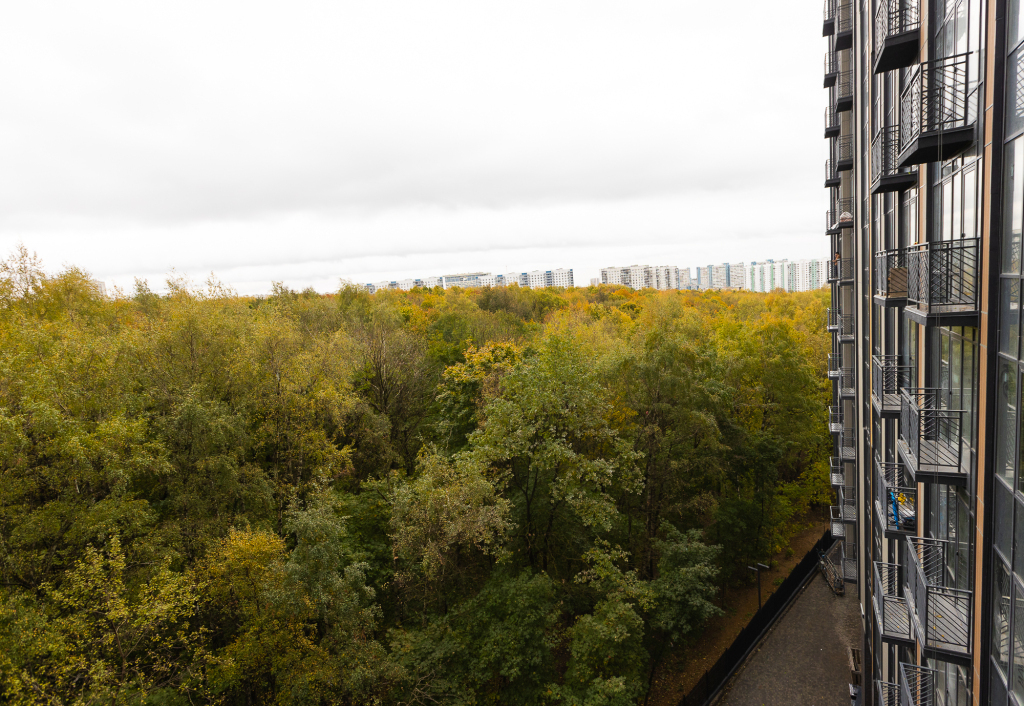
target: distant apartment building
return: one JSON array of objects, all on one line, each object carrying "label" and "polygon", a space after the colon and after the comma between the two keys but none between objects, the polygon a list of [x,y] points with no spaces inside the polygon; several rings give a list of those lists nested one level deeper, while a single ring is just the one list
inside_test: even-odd
[{"label": "distant apartment building", "polygon": [[634,265],[626,267],[611,267],[601,268],[600,284],[623,285],[637,290],[651,288],[662,290],[679,289],[686,289],[691,287],[691,277],[689,268],[681,268],[674,266],[665,266]]},{"label": "distant apartment building", "polygon": [[780,288],[788,291],[788,260],[775,261],[770,259],[760,262],[751,262],[748,268],[748,287],[751,291],[764,293],[773,291]]},{"label": "distant apartment building", "polygon": [[561,268],[552,270],[537,270],[520,273],[497,274],[482,271],[429,277],[421,279],[406,279],[395,281],[382,281],[359,286],[371,293],[381,290],[394,289],[407,291],[417,287],[428,288],[441,287],[446,289],[454,287],[468,288],[499,287],[515,284],[522,287],[536,288],[555,287],[569,288],[574,286],[574,276],[572,268]]}]

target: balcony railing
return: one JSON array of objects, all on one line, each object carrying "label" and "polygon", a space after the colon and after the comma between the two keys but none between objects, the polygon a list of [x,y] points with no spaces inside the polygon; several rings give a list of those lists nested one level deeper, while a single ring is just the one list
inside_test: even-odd
[{"label": "balcony railing", "polygon": [[881,0],[875,18],[874,72],[878,73],[904,67],[913,64],[918,52],[920,26],[918,0]]},{"label": "balcony railing", "polygon": [[839,454],[839,458],[845,461],[856,461],[856,436],[852,428],[846,428],[837,436],[837,447]]},{"label": "balcony railing", "polygon": [[974,99],[968,81],[968,54],[963,54],[921,64],[909,80],[901,95],[900,102],[901,117],[899,166],[905,166],[949,159],[973,143],[973,128],[975,117],[971,104]]},{"label": "balcony railing", "polygon": [[828,331],[837,333],[841,340],[854,338],[854,323],[852,314],[842,314],[838,308],[832,307],[827,310],[827,322],[826,327]]},{"label": "balcony railing", "polygon": [[841,356],[837,354],[831,353],[828,356],[828,377],[831,379],[837,379],[840,375],[842,365],[841,364]]},{"label": "balcony railing", "polygon": [[838,136],[841,130],[841,124],[838,113],[832,108],[830,107],[825,109],[825,138],[830,138]]},{"label": "balcony railing", "polygon": [[840,487],[845,486],[845,473],[843,460],[839,457],[830,457],[830,473],[831,485],[834,487]]},{"label": "balcony railing", "polygon": [[831,405],[829,408],[829,424],[830,432],[838,434],[842,432],[844,428],[842,410],[840,405]]},{"label": "balcony railing", "polygon": [[841,514],[841,519],[848,524],[856,524],[858,517],[856,495],[856,486],[842,486],[837,489],[837,506],[840,510]]},{"label": "balcony railing", "polygon": [[825,0],[823,14],[823,36],[832,36],[835,32],[835,24],[836,4],[836,0]]},{"label": "balcony railing", "polygon": [[852,228],[854,225],[854,198],[833,199],[831,209],[827,212],[828,230],[834,232],[844,228]]},{"label": "balcony railing", "polygon": [[876,690],[876,697],[875,702],[877,706],[901,706],[900,701],[900,694],[898,685],[894,683],[886,682],[875,680]]},{"label": "balcony railing", "polygon": [[876,474],[875,483],[877,512],[883,531],[888,535],[910,534],[916,532],[917,524],[917,509],[916,500],[917,486],[906,477],[902,462],[882,462],[876,456],[875,461]]},{"label": "balcony railing", "polygon": [[857,582],[858,574],[857,543],[844,540],[841,544],[842,554],[842,567],[844,580],[848,582]]},{"label": "balcony railing", "polygon": [[881,128],[872,141],[872,155],[871,159],[872,177],[872,193],[883,193],[904,190],[917,185],[917,173],[913,171],[901,171],[898,165],[899,145],[899,125],[893,125]]},{"label": "balcony railing", "polygon": [[827,51],[824,57],[824,87],[828,88],[834,85],[836,81],[839,68],[839,62],[835,53],[831,51]]},{"label": "balcony railing", "polygon": [[839,383],[839,395],[842,397],[855,397],[856,389],[854,366],[840,368]]},{"label": "balcony railing", "polygon": [[900,565],[875,561],[873,567],[873,605],[881,637],[884,639],[908,642],[913,640],[909,611],[904,592],[904,584],[900,580]]},{"label": "balcony railing", "polygon": [[948,677],[944,679],[941,673],[934,669],[900,662],[899,686],[901,694],[900,706],[967,706],[973,703],[972,694],[959,672],[947,672]]},{"label": "balcony railing", "polygon": [[977,309],[979,283],[979,238],[967,238],[958,240],[938,241],[907,247],[908,283],[908,300],[924,313],[941,314],[973,314]]},{"label": "balcony railing", "polygon": [[854,157],[854,147],[853,136],[848,135],[837,138],[835,142],[833,152],[836,163],[836,169],[839,171],[845,171],[853,169]]},{"label": "balcony railing", "polygon": [[875,254],[875,287],[877,295],[888,300],[906,299],[908,287],[907,253],[903,248],[880,252]]},{"label": "balcony railing", "polygon": [[846,523],[844,522],[842,510],[839,506],[834,506],[830,506],[830,529],[833,537],[838,538],[845,538],[846,534]]},{"label": "balcony railing", "polygon": [[854,265],[853,258],[842,258],[838,259],[829,260],[827,266],[827,280],[832,283],[852,280],[854,276]]},{"label": "balcony railing", "polygon": [[947,586],[947,565],[953,557],[947,556],[956,548],[952,542],[920,537],[907,537],[909,562],[906,579],[908,606],[917,638],[922,647],[969,655],[971,647],[971,611],[973,595],[971,591]]},{"label": "balcony railing", "polygon": [[967,472],[970,467],[969,450],[963,443],[962,434],[970,428],[969,411],[944,408],[942,391],[937,389],[905,388],[901,392],[901,408],[898,447],[905,460],[907,469],[914,477],[916,482],[933,481],[962,484],[966,482]]},{"label": "balcony railing", "polygon": [[901,405],[899,393],[901,389],[911,383],[911,375],[913,367],[905,365],[899,365],[899,356],[893,355],[873,355],[872,360],[872,388],[873,402],[880,412],[894,415],[899,414]]},{"label": "balcony railing", "polygon": [[841,179],[834,160],[830,159],[825,161],[825,188],[832,188],[841,185]]},{"label": "balcony railing", "polygon": [[851,110],[853,106],[854,79],[852,70],[839,72],[837,76],[836,82],[833,88],[834,104],[835,110],[839,112]]}]

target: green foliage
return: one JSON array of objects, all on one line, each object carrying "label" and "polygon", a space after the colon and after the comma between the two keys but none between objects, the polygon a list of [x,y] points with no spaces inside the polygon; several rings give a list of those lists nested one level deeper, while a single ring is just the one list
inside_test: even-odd
[{"label": "green foliage", "polygon": [[159,295],[141,280],[130,294],[101,297],[86,273],[73,267],[53,275],[23,247],[0,264],[0,693],[7,704],[634,704],[643,701],[653,670],[667,650],[694,638],[719,610],[720,589],[745,577],[741,567],[780,551],[807,510],[829,503],[824,314],[828,293],[636,292],[624,288],[433,290],[368,294],[347,285],[327,296],[275,286],[266,298],[240,297],[213,279],[199,286],[174,276]]}]

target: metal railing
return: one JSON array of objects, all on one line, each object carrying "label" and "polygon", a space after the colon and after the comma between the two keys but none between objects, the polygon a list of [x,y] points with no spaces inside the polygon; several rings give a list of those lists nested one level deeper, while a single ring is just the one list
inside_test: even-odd
[{"label": "metal railing", "polygon": [[951,557],[947,555],[955,549],[954,543],[944,540],[907,536],[909,562],[906,579],[908,607],[913,618],[918,639],[924,647],[944,650],[964,654],[969,653],[971,645],[971,622],[972,591],[947,586],[947,565]]},{"label": "metal railing", "polygon": [[874,460],[876,470],[875,487],[880,522],[884,531],[911,533],[916,532],[917,522],[917,509],[916,500],[917,486],[907,478],[901,462],[882,462],[876,456]]},{"label": "metal railing", "polygon": [[968,311],[975,310],[978,294],[979,256],[979,238],[968,238],[959,240],[937,241],[907,247],[908,283],[908,299],[931,310]]},{"label": "metal railing", "polygon": [[898,158],[900,146],[899,138],[900,130],[898,125],[892,125],[881,128],[872,140],[871,171],[873,182],[884,176],[892,176],[899,173]]},{"label": "metal railing", "polygon": [[832,205],[828,212],[828,230],[833,230],[844,227],[853,227],[854,223],[854,199],[850,198],[841,198],[832,200]]},{"label": "metal railing", "polygon": [[843,421],[843,413],[840,405],[829,405],[829,427],[831,432],[836,433],[840,433],[844,430]]},{"label": "metal railing", "polygon": [[920,28],[919,11],[917,0],[881,0],[875,18],[875,51],[876,55],[881,52],[884,42],[887,38],[915,30]]},{"label": "metal railing", "polygon": [[835,19],[836,9],[836,4],[835,0],[824,0],[823,20],[827,22]]},{"label": "metal railing", "polygon": [[825,174],[826,182],[832,181],[840,178],[838,170],[837,170],[835,161],[829,158],[825,163]]},{"label": "metal railing", "polygon": [[873,565],[873,600],[880,631],[883,636],[910,641],[912,637],[908,608],[904,592],[904,584],[900,580],[900,565],[875,561]]},{"label": "metal railing", "polygon": [[854,85],[853,70],[847,70],[838,73],[834,89],[835,93],[834,96],[836,103],[846,100],[853,100]]},{"label": "metal railing", "polygon": [[854,144],[852,135],[846,135],[835,139],[833,154],[839,169],[839,163],[844,162],[850,163],[852,169],[852,163],[854,159]]},{"label": "metal railing", "polygon": [[853,27],[853,4],[848,2],[837,4],[835,11],[836,33],[842,33],[852,31]]},{"label": "metal railing", "polygon": [[903,248],[875,253],[875,291],[881,296],[896,298],[903,298],[907,296],[908,284],[907,253]]},{"label": "metal railing", "polygon": [[833,537],[840,538],[844,538],[846,533],[845,524],[841,507],[833,505],[834,506],[830,506],[830,529]]},{"label": "metal railing", "polygon": [[845,428],[838,436],[837,441],[837,446],[841,459],[848,461],[856,460],[856,436],[853,429],[849,428]]},{"label": "metal railing", "polygon": [[934,388],[903,388],[901,392],[900,441],[903,445],[913,473],[964,473],[962,459],[964,452],[962,432],[969,428],[968,410],[943,409],[942,391]]},{"label": "metal railing", "polygon": [[824,56],[824,73],[826,76],[838,74],[839,69],[839,62],[835,53],[831,51],[827,51]]},{"label": "metal railing", "polygon": [[839,114],[831,107],[825,109],[825,131],[841,129]]},{"label": "metal railing", "polygon": [[872,355],[872,393],[880,405],[898,407],[900,403],[899,398],[900,390],[911,383],[913,366],[899,364],[899,355]]},{"label": "metal railing", "polygon": [[942,131],[968,126],[972,122],[969,107],[968,63],[969,53],[930,61],[921,64],[910,78],[900,97],[900,150],[904,149],[923,133]]},{"label": "metal railing", "polygon": [[840,395],[845,396],[853,396],[855,393],[855,368],[851,367],[844,367],[840,369],[839,382],[839,387]]},{"label": "metal railing", "polygon": [[840,354],[830,353],[827,358],[828,360],[828,377],[831,379],[835,379],[839,377],[842,365]]},{"label": "metal railing", "polygon": [[842,258],[838,259],[829,260],[827,264],[827,278],[829,282],[837,282],[841,281],[852,280],[854,275],[854,269],[853,258]]},{"label": "metal railing", "polygon": [[830,457],[829,461],[830,467],[830,473],[831,485],[835,487],[845,486],[845,474],[843,460],[839,457]]},{"label": "metal railing", "polygon": [[841,486],[837,488],[837,500],[843,521],[851,524],[857,522],[857,517],[856,486]]},{"label": "metal railing", "polygon": [[875,679],[876,691],[876,698],[875,700],[876,706],[901,706],[899,699],[899,687],[896,683],[884,682]]},{"label": "metal railing", "polygon": [[857,544],[854,542],[849,542],[844,540],[841,544],[842,554],[842,567],[844,579],[849,582],[856,582],[858,577],[857,550]]}]

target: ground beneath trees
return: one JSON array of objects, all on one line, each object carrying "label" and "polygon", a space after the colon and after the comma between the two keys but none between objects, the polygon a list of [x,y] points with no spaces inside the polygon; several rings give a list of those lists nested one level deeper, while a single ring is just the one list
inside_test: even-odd
[{"label": "ground beneath trees", "polygon": [[[664,658],[655,675],[648,703],[651,706],[677,706],[685,694],[696,684],[732,643],[758,609],[757,585],[745,587],[730,587],[727,593],[725,614],[709,622],[700,638],[692,645],[675,650]],[[781,553],[773,557],[772,570],[762,573],[762,599],[766,600],[777,589],[776,580],[779,584],[785,578],[822,536],[828,524],[815,518],[811,526],[795,535],[791,541],[791,556]]]}]

